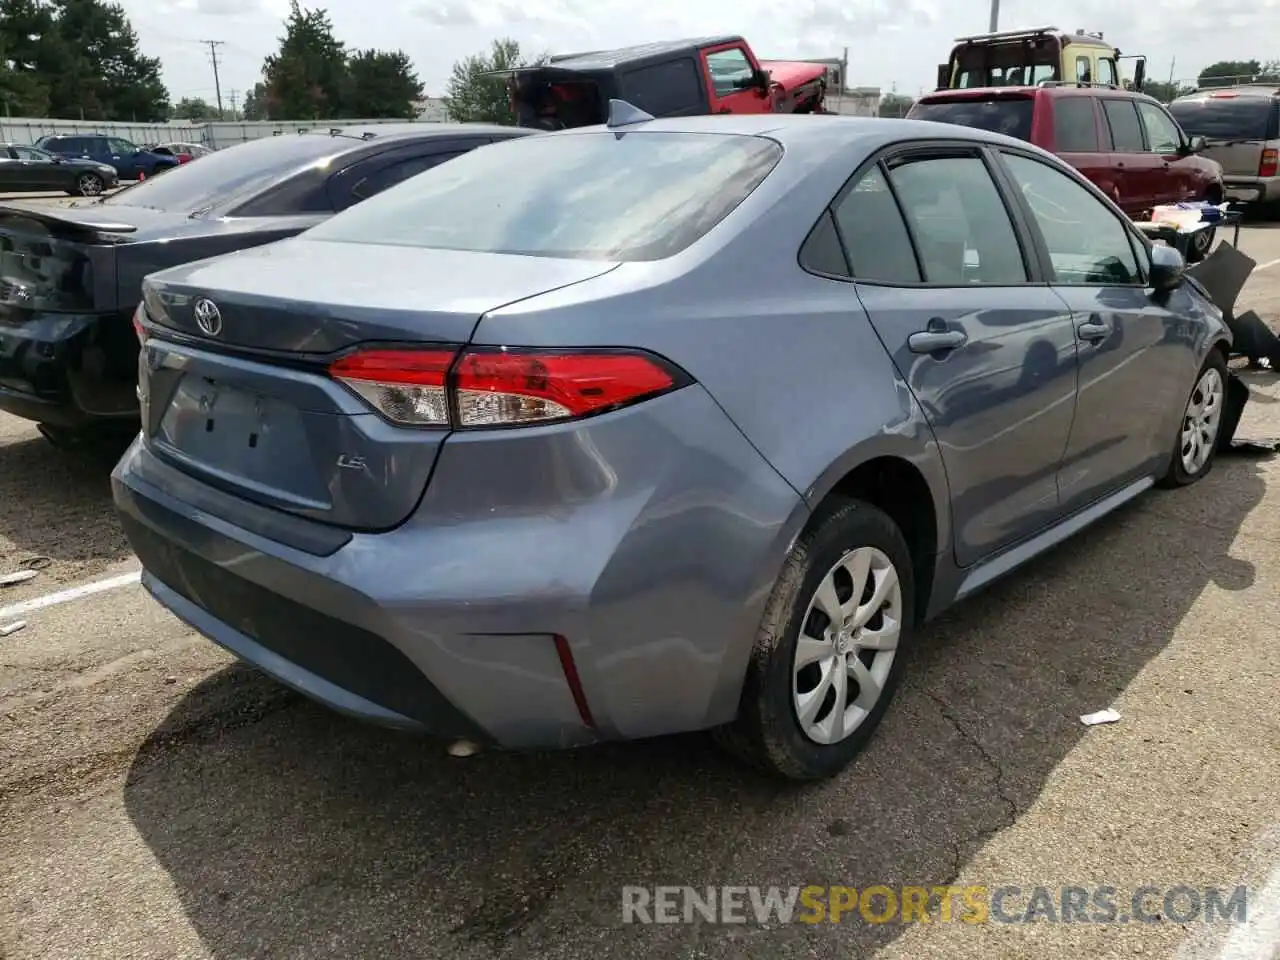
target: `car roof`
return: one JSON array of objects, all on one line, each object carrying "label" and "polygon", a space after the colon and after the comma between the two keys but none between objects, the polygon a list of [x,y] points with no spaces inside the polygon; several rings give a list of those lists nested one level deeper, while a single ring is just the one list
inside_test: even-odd
[{"label": "car roof", "polygon": [[939,102],[949,100],[967,100],[1002,94],[1017,96],[1096,96],[1121,97],[1157,101],[1142,92],[1111,85],[1084,85],[1077,83],[1049,83],[1032,85],[1010,85],[936,90],[921,96],[919,102]]},{"label": "car roof", "polygon": [[607,50],[599,50],[558,55],[551,57],[545,65],[570,70],[608,70],[625,63],[662,58],[694,49],[713,45],[744,42],[740,36],[725,35],[654,42]]},{"label": "car roof", "polygon": [[[1258,98],[1280,98],[1280,84],[1272,83],[1264,84],[1247,84],[1225,87],[1202,88],[1179,97],[1173,102],[1217,99],[1228,99],[1240,96]],[[1223,94],[1231,95],[1224,98]]]},{"label": "car roof", "polygon": [[[454,137],[481,135],[519,136],[531,131],[511,126],[486,123],[446,123],[422,121],[407,121],[402,123],[349,124],[344,126],[335,126],[329,133],[336,131],[341,135],[356,137],[366,136],[370,139],[380,140],[392,137],[404,137],[408,136],[421,138]],[[313,131],[310,135],[322,134],[326,131]]]}]

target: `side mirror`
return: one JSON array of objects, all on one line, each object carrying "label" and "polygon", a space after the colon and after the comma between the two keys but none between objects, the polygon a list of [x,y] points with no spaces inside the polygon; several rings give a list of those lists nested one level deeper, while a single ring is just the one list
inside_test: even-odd
[{"label": "side mirror", "polygon": [[771,78],[769,71],[758,67],[754,69],[752,77],[753,83],[763,91],[767,93],[770,90]]},{"label": "side mirror", "polygon": [[1162,244],[1155,244],[1151,249],[1150,286],[1155,294],[1165,294],[1181,286],[1184,281],[1186,266],[1183,256],[1175,248]]},{"label": "side mirror", "polygon": [[1203,136],[1194,136],[1189,139],[1188,146],[1188,152],[1191,154],[1197,154],[1203,152],[1207,147],[1207,139]]},{"label": "side mirror", "polygon": [[937,90],[942,90],[947,89],[950,85],[951,73],[950,64],[939,64],[937,67]]},{"label": "side mirror", "polygon": [[1133,82],[1133,89],[1137,91],[1141,91],[1144,84],[1146,63],[1145,58],[1138,58],[1135,64],[1135,72]]}]

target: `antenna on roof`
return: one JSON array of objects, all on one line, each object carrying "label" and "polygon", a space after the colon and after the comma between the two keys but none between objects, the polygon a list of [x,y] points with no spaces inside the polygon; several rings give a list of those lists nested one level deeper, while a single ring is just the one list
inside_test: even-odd
[{"label": "antenna on roof", "polygon": [[609,111],[606,123],[607,127],[612,128],[640,123],[655,120],[654,116],[623,100],[610,98],[609,103]]}]

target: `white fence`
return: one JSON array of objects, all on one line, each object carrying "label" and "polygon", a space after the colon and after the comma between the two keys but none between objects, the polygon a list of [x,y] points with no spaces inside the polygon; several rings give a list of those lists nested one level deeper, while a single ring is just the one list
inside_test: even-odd
[{"label": "white fence", "polygon": [[[138,144],[165,142],[193,142],[217,149],[277,134],[312,129],[327,129],[337,126],[364,126],[388,123],[404,123],[400,120],[366,120],[362,119],[307,121],[234,121],[197,124],[185,121],[158,124],[82,121],[42,118],[7,118],[0,118],[0,142],[31,144],[44,135],[72,135],[82,133],[94,133],[120,137]],[[421,104],[418,120],[422,122],[440,122],[446,119],[442,102],[427,101]]]}]

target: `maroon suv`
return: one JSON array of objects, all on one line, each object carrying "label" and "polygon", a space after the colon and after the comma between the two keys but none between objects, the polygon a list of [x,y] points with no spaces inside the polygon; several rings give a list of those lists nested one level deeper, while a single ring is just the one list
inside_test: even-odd
[{"label": "maroon suv", "polygon": [[1155,205],[1185,201],[1205,200],[1216,203],[1223,201],[1223,176],[1220,164],[1197,154],[1206,147],[1202,137],[1189,138],[1163,105],[1149,96],[1113,87],[1065,85],[944,90],[922,97],[907,114],[908,118],[952,123],[1004,133],[1035,144],[1062,157],[1103,190],[1132,218],[1140,218]]}]

